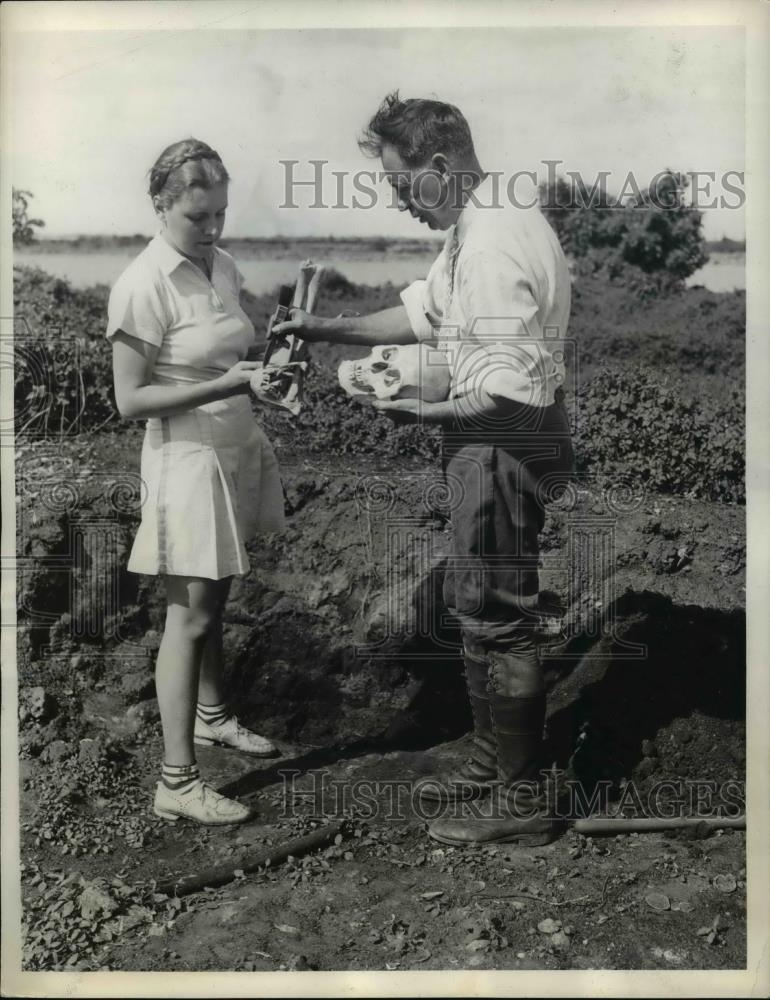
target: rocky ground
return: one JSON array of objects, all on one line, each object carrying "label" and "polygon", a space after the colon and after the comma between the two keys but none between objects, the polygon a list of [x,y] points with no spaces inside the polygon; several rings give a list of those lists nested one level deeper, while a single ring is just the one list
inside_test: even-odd
[{"label": "rocky ground", "polygon": [[[162,826],[146,813],[159,742],[144,738],[143,752],[129,751],[138,768],[134,794],[121,824],[109,829],[96,815],[89,830],[82,811],[74,821],[25,831],[25,896],[29,929],[28,966],[144,970],[450,969],[472,967],[492,969],[736,969],[745,965],[745,876],[742,834],[730,831],[700,839],[655,834],[593,839],[569,832],[552,845],[534,849],[458,849],[430,842],[414,815],[389,818],[387,795],[377,818],[352,820],[328,847],[246,875],[243,871],[255,854],[330,821],[330,817],[314,819],[312,806],[295,802],[292,818],[283,818],[286,786],[276,780],[275,765],[255,767],[254,762],[211,751],[200,756],[207,773],[223,781],[245,778],[243,797],[257,808],[257,820],[243,827],[220,830]],[[458,754],[458,745],[443,745],[426,754],[395,751],[329,760],[326,782],[380,781],[382,785],[423,774],[428,766]],[[153,880],[202,870],[213,865],[230,865],[237,875],[228,885],[176,899],[154,893]],[[298,747],[281,764],[301,767],[308,748]],[[118,795],[94,807],[112,813]],[[27,792],[34,788],[33,768],[25,766]],[[94,751],[93,744],[81,744],[79,754]],[[109,763],[111,750],[107,745],[99,756]],[[86,853],[61,857],[69,847]],[[662,734],[664,747],[676,737]]]},{"label": "rocky ground", "polygon": [[[148,809],[160,759],[160,732],[151,674],[163,610],[155,583],[124,573],[125,558],[137,521],[138,430],[74,438],[61,447],[22,446],[16,458],[19,489],[19,646],[22,858],[26,967],[141,970],[544,969],[733,969],[745,966],[745,835],[739,831],[587,837],[571,832],[540,849],[456,849],[429,841],[407,785],[464,754],[468,720],[455,632],[441,618],[438,596],[449,537],[446,502],[434,469],[416,458],[391,465],[387,482],[377,462],[281,453],[290,519],[286,534],[254,543],[251,575],[235,582],[226,617],[225,646],[230,688],[243,719],[279,742],[282,757],[260,762],[228,750],[201,751],[204,774],[254,806],[254,822],[218,830],[164,825]],[[588,791],[609,787],[606,805],[631,811],[657,793],[668,807],[689,812],[699,794],[712,810],[740,808],[744,770],[744,510],[737,506],[604,490],[586,478],[550,512],[543,536],[542,607],[538,626],[550,689],[547,729],[549,761]],[[249,865],[289,839],[342,821],[338,836],[319,849],[246,874]],[[221,888],[179,897],[158,892],[163,880],[226,864],[237,876]],[[325,779],[327,787],[359,790],[352,801],[302,795]],[[401,811],[390,801],[401,786]],[[283,771],[300,772],[292,787]]]}]

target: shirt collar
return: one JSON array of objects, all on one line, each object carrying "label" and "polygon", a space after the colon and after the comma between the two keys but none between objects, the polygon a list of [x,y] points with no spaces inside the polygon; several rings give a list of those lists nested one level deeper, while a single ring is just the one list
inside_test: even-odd
[{"label": "shirt collar", "polygon": [[489,174],[472,192],[455,225],[450,233],[450,237],[456,234],[458,245],[462,243],[475,214],[480,206],[475,204],[473,199],[478,198],[482,205],[491,205],[490,197],[493,178]]},{"label": "shirt collar", "polygon": [[191,264],[192,262],[169,244],[164,238],[159,230],[149,244],[148,248],[160,267],[166,275],[170,275],[175,269],[183,263]]}]

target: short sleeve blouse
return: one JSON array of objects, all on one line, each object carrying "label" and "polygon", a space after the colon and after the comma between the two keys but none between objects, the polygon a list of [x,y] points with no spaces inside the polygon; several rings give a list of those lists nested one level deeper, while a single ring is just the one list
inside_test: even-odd
[{"label": "short sleeve blouse", "polygon": [[152,376],[152,384],[188,384],[216,378],[246,356],[255,339],[253,324],[238,302],[243,280],[231,256],[219,248],[214,249],[211,281],[191,261],[178,253],[159,233],[119,277],[110,294],[106,335],[110,340],[118,330],[159,348]]}]

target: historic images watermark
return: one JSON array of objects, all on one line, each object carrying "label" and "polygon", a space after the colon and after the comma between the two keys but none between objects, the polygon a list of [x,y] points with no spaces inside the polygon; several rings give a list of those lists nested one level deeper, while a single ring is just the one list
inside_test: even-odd
[{"label": "historic images watermark", "polygon": [[[608,485],[590,474],[576,475],[565,488],[559,479],[542,481],[538,490],[550,507],[564,515],[564,543],[559,549],[543,551],[537,559],[523,554],[486,554],[483,559],[453,554],[443,532],[436,530],[436,520],[449,521],[453,509],[462,501],[466,485],[454,477],[419,470],[413,473],[366,475],[357,483],[356,498],[368,574],[379,597],[378,635],[355,650],[361,658],[439,661],[458,652],[452,629],[457,620],[440,599],[442,579],[447,572],[468,569],[478,574],[479,605],[465,610],[469,615],[482,610],[483,577],[513,577],[543,570],[565,598],[559,615],[538,605],[520,608],[521,627],[551,642],[566,640],[576,628],[584,639],[597,641],[592,654],[595,659],[646,660],[648,647],[623,636],[616,613],[617,530],[621,520],[642,506],[646,492],[622,481]],[[422,640],[420,647],[399,651],[398,639],[405,636]],[[549,649],[551,661],[573,656],[569,650]],[[407,509],[403,498],[418,497],[414,509]],[[580,613],[574,622],[568,619],[569,609]]]},{"label": "historic images watermark", "polygon": [[[417,173],[366,169],[352,171],[332,169],[327,159],[278,160],[282,171],[283,195],[279,209],[343,209],[370,210],[383,203],[392,208],[399,208],[398,181],[411,183],[413,196],[428,210],[443,207],[453,200],[452,208],[462,208],[467,198],[479,208],[499,208],[507,204],[515,208],[530,209],[538,205],[555,209],[595,208],[616,209],[629,200],[641,203],[644,191],[650,204],[662,210],[680,208],[671,184],[672,172],[664,169],[644,179],[631,171],[621,175],[601,170],[592,178],[585,179],[578,170],[558,170],[565,162],[557,159],[541,160],[544,171],[522,170],[512,172],[488,171],[483,193],[474,189],[478,182],[477,173],[455,171],[459,183],[449,192],[445,186],[437,185],[432,170]],[[700,211],[716,208],[738,210],[746,204],[745,173],[741,171],[690,170],[683,173],[690,186],[690,207]]]},{"label": "historic images watermark", "polygon": [[[439,596],[446,573],[472,574],[476,580],[477,606],[462,608],[466,617],[483,616],[484,590],[512,586],[516,593],[533,593],[534,574],[541,568],[564,599],[564,612],[557,621],[552,611],[546,617],[538,602],[524,602],[517,612],[522,628],[552,639],[566,638],[566,612],[580,607],[580,620],[568,626],[589,638],[610,640],[597,647],[596,656],[639,660],[647,658],[646,646],[620,635],[614,613],[616,598],[617,528],[621,521],[643,506],[645,488],[620,479],[609,482],[591,474],[559,471],[561,449],[572,447],[564,436],[567,425],[573,433],[579,418],[580,392],[563,394],[564,370],[568,370],[579,385],[579,345],[556,327],[547,327],[536,337],[523,316],[479,317],[468,339],[460,339],[455,327],[438,328],[436,349],[425,353],[420,365],[450,363],[457,421],[444,429],[444,451],[456,444],[463,452],[463,476],[428,467],[411,473],[384,471],[360,477],[355,493],[369,573],[381,607],[378,635],[356,649],[359,656],[371,658],[437,660],[456,654],[455,619]],[[516,454],[522,482],[536,483],[531,503],[563,515],[565,545],[535,555],[522,540],[501,554],[488,531],[481,531],[474,555],[455,554],[435,522],[452,523],[455,512],[468,505],[481,509],[490,484],[485,456],[463,447],[470,440],[483,441],[484,447],[510,449]],[[499,413],[484,412],[484,397],[523,385],[519,400],[506,400]],[[420,650],[399,651],[398,638],[407,635],[422,640]],[[430,417],[418,404],[414,422],[430,429]],[[534,405],[543,395],[542,386],[554,402],[549,406]],[[564,419],[554,422],[554,407],[562,408]]]},{"label": "historic images watermark", "polygon": [[[145,656],[145,650],[121,633],[121,609],[126,596],[122,591],[126,520],[137,518],[147,490],[138,474],[131,472],[76,470],[69,474],[40,472],[42,457],[39,453],[17,463],[18,554],[15,560],[17,575],[17,628],[34,634],[34,643],[42,657],[54,656],[64,640],[78,644],[102,641],[115,646],[109,655],[121,657]],[[36,526],[49,517],[61,533],[54,550],[40,555]]]},{"label": "historic images watermark", "polygon": [[542,771],[542,783],[522,782],[510,788],[496,784],[474,800],[454,801],[439,795],[421,796],[422,789],[435,791],[440,784],[436,779],[363,779],[353,780],[334,778],[327,769],[305,772],[295,769],[279,770],[282,782],[282,820],[307,813],[309,807],[316,818],[330,818],[349,813],[364,821],[400,822],[415,817],[424,821],[470,817],[489,821],[513,817],[524,820],[546,815],[563,823],[589,818],[599,813],[617,818],[662,819],[688,818],[698,820],[737,818],[745,814],[745,782],[736,779],[720,782],[709,779],[687,779],[663,780],[641,787],[630,780],[618,791],[610,780],[600,780],[589,788],[579,781],[564,778],[564,772],[556,770]]}]

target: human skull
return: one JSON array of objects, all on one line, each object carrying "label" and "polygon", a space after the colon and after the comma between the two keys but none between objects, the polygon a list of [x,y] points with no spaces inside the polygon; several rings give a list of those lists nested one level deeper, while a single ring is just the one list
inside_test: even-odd
[{"label": "human skull", "polygon": [[338,376],[340,384],[350,396],[372,395],[379,400],[401,398],[418,398],[425,402],[439,402],[448,398],[451,380],[447,355],[422,343],[406,345],[376,345],[368,356],[360,360],[345,360],[339,365]]}]

